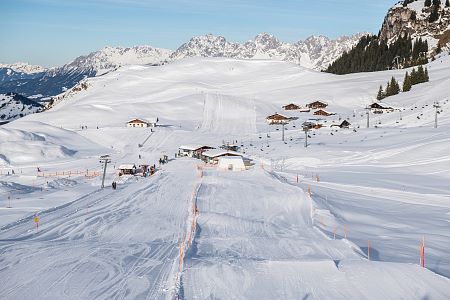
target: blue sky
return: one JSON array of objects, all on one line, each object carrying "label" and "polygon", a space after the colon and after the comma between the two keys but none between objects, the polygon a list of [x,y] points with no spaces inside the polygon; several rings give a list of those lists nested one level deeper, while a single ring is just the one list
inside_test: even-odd
[{"label": "blue sky", "polygon": [[251,39],[259,33],[268,32],[287,42],[294,42],[312,35],[322,34],[333,38],[342,35],[365,31],[377,33],[388,9],[397,0],[252,0],[169,0],[163,1],[141,0],[0,0],[0,62],[9,63],[20,61],[47,66],[61,65],[80,55],[94,51],[106,46],[129,46],[145,44],[163,48],[174,49],[194,36],[210,33],[225,36],[229,41],[241,42]]}]

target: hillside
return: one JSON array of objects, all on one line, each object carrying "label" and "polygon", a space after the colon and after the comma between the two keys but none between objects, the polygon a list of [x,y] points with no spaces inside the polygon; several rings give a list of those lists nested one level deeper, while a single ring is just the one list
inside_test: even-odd
[{"label": "hillside", "polygon": [[8,122],[25,116],[29,114],[40,112],[43,110],[44,106],[34,101],[20,95],[12,93],[6,94],[0,94],[0,122]]},{"label": "hillside", "polygon": [[[2,160],[0,193],[12,196],[12,209],[0,209],[0,252],[5,253],[0,275],[4,280],[0,298],[26,298],[44,295],[55,298],[234,298],[275,299],[279,298],[414,299],[445,299],[450,292],[450,264],[446,258],[450,249],[450,236],[448,231],[450,158],[447,152],[450,141],[450,114],[448,96],[450,57],[442,56],[427,65],[431,81],[413,86],[411,92],[391,96],[381,103],[396,108],[393,112],[380,114],[370,113],[370,128],[366,128],[366,106],[374,100],[374,91],[393,76],[401,82],[405,69],[337,76],[304,68],[292,63],[267,60],[241,60],[226,58],[190,58],[159,66],[127,66],[101,76],[86,79],[86,88],[71,92],[50,110],[25,117],[0,127],[0,151]],[[225,141],[236,141],[243,155],[254,161],[249,170],[238,172],[221,171],[193,158],[173,157],[181,144],[221,145]],[[307,149],[301,124],[317,115],[296,111],[286,112],[280,107],[292,102],[303,106],[315,100],[328,102],[326,110],[336,115],[322,118],[323,128],[310,131]],[[157,164],[159,172],[148,178],[133,176],[116,177],[118,165],[125,164]],[[267,125],[265,117],[276,112],[294,115],[299,119],[287,125],[285,142],[281,141],[281,128]],[[159,117],[160,125],[154,128],[126,128],[129,119]],[[107,167],[106,188],[101,190],[99,155],[110,154],[112,162]],[[425,269],[419,266],[419,246],[425,236]],[[433,105],[438,99],[440,104],[438,129],[433,128],[435,115]],[[331,127],[345,119],[351,123],[350,130]],[[169,164],[158,166],[158,160],[164,154],[170,158]],[[40,215],[39,231],[33,230],[33,216]],[[109,188],[113,180],[118,182],[117,191]]]}]

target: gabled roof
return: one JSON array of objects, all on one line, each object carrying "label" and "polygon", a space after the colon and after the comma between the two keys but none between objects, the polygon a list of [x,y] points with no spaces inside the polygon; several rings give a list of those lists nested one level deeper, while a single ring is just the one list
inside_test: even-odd
[{"label": "gabled roof", "polygon": [[320,109],[316,111],[315,110],[314,115],[319,115],[321,113],[328,115],[334,115],[334,113],[329,112],[323,109]]},{"label": "gabled roof", "polygon": [[281,107],[283,108],[290,107],[295,107],[300,108],[300,106],[293,103],[288,104]]},{"label": "gabled roof", "polygon": [[118,169],[125,169],[127,170],[136,168],[135,164],[122,164],[120,165],[119,165]]},{"label": "gabled roof", "polygon": [[386,106],[384,106],[380,104],[375,102],[376,103],[371,103],[373,104],[369,105],[370,108],[381,109],[392,109],[392,107]]},{"label": "gabled roof", "polygon": [[230,151],[219,149],[214,149],[216,150],[212,150],[204,152],[203,155],[210,158],[213,158],[226,155],[235,156],[242,156],[242,154],[234,151]]},{"label": "gabled roof", "polygon": [[292,118],[276,113],[274,114],[269,116],[265,119],[276,120],[289,120]]},{"label": "gabled roof", "polygon": [[195,151],[203,148],[206,149],[214,149],[214,147],[212,147],[204,145],[197,145],[192,144],[188,145],[183,145],[178,148],[182,150]]},{"label": "gabled roof", "polygon": [[127,123],[156,123],[158,122],[158,118],[154,117],[149,118],[145,119],[141,118],[135,118],[128,121]]},{"label": "gabled roof", "polygon": [[315,101],[310,103],[309,102],[308,106],[311,105],[318,104],[322,104],[326,106],[328,106],[328,104],[324,102],[320,101]]}]

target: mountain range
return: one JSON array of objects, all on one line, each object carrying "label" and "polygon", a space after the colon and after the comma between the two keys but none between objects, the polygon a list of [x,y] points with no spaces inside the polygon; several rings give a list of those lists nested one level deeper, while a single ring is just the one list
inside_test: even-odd
[{"label": "mountain range", "polygon": [[187,57],[199,56],[206,57],[226,57],[240,59],[270,59],[288,61],[309,68],[321,70],[326,67],[344,52],[352,48],[363,34],[356,34],[352,36],[345,36],[332,40],[324,36],[312,36],[303,41],[290,44],[281,41],[274,36],[266,33],[258,34],[254,39],[241,44],[227,41],[224,37],[210,34],[194,37],[174,51],[147,46],[139,46],[126,48],[120,47],[106,47],[98,51],[78,57],[71,62],[62,66],[48,69],[23,63],[19,63],[10,65],[0,64],[0,93],[15,92],[34,99],[44,101],[71,88],[86,77],[99,76],[114,70],[124,65],[137,64],[157,65],[169,63]]}]

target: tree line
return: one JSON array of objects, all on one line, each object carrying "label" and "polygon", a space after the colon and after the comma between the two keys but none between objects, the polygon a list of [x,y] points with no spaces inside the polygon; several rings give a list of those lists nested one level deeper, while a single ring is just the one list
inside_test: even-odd
[{"label": "tree line", "polygon": [[332,63],[325,71],[326,72],[340,75],[345,74],[361,72],[367,72],[380,71],[394,68],[404,68],[424,64],[428,62],[426,55],[428,52],[428,42],[420,38],[413,41],[410,36],[403,36],[399,38],[393,43],[389,45],[386,42],[375,35],[366,35],[361,38],[355,47],[348,52],[344,52],[341,57]]},{"label": "tree line", "polygon": [[[410,75],[407,71],[403,82],[402,91],[407,92],[411,90],[412,86],[418,84],[430,81],[427,68],[423,68],[423,66],[419,66],[417,69],[413,68]],[[380,86],[377,94],[376,99],[380,101],[381,100],[387,97],[398,94],[400,91],[400,86],[397,80],[393,76],[390,81],[388,81],[385,89],[383,89],[383,86]]]}]

